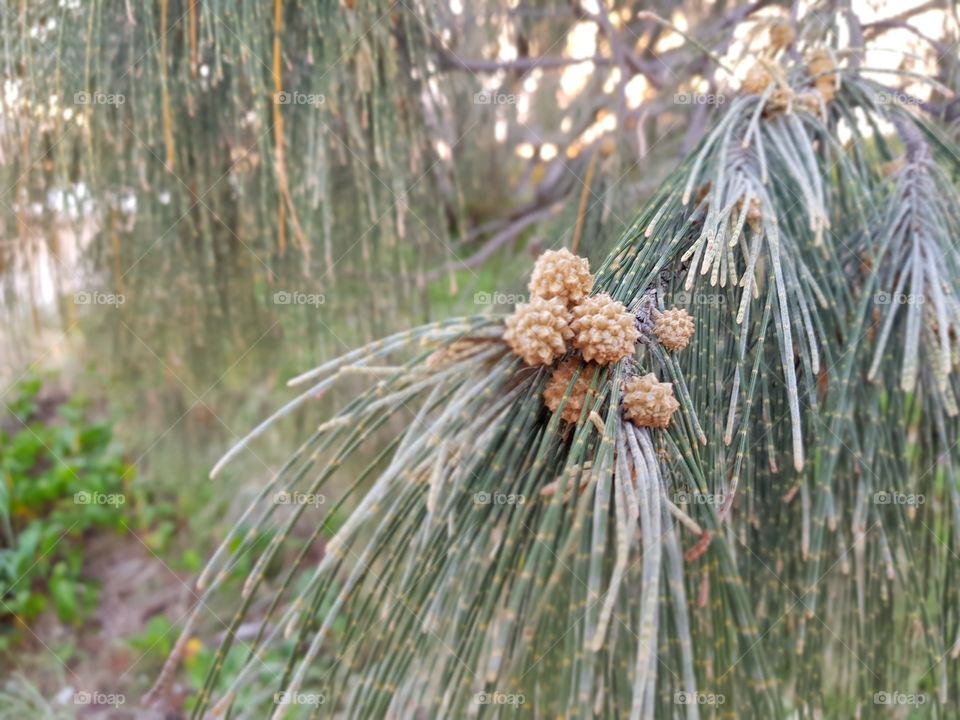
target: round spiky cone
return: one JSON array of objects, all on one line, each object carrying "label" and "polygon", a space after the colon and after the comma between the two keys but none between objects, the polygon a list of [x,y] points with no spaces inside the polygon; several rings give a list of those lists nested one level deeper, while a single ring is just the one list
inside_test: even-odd
[{"label": "round spiky cone", "polygon": [[551,364],[554,360],[566,352],[566,342],[572,335],[569,327],[570,313],[561,300],[535,297],[528,303],[522,303],[517,306],[514,312],[505,322],[506,329],[503,336],[513,351],[531,365]]},{"label": "round spiky cone", "polygon": [[827,103],[834,99],[837,88],[837,76],[835,72],[836,66],[829,53],[824,50],[816,50],[811,55],[808,61],[807,68],[810,76],[815,78],[814,85]]},{"label": "round spiky cone", "polygon": [[760,64],[756,64],[750,68],[741,86],[742,91],[748,94],[754,94],[758,95],[762,94],[773,81],[773,78],[767,69]]},{"label": "round spiky cone", "polygon": [[581,352],[585,360],[593,361],[601,365],[612,364],[634,353],[634,345],[640,334],[636,327],[636,318],[626,310],[625,306],[604,293],[587,298],[573,310],[574,318],[570,325],[573,334],[573,343]]},{"label": "round spiky cone", "polygon": [[[762,213],[761,204],[758,198],[754,196],[751,199],[747,211],[746,220],[751,229],[758,234],[762,227]],[[743,208],[744,200],[742,197],[737,203],[735,209],[737,215],[739,216]]]},{"label": "round spiky cone", "polygon": [[770,26],[771,49],[775,51],[783,48],[792,43],[795,38],[795,30],[789,21],[785,19],[779,19],[772,22]]},{"label": "round spiky cone", "polygon": [[532,296],[547,298],[559,298],[569,307],[579,302],[589,294],[594,279],[590,272],[588,259],[573,255],[566,247],[556,251],[548,250],[537,259],[528,287]]},{"label": "round spiky cone", "polygon": [[686,348],[694,332],[695,326],[693,317],[684,309],[673,308],[659,314],[655,322],[655,333],[661,344],[669,351],[678,351]]},{"label": "round spiky cone", "polygon": [[623,405],[625,417],[639,427],[664,428],[669,426],[673,414],[680,406],[674,396],[671,383],[660,383],[654,374],[649,373],[641,377],[636,376],[627,380],[624,385]]},{"label": "round spiky cone", "polygon": [[[555,412],[560,405],[569,388],[574,375],[581,363],[578,358],[570,358],[558,366],[554,371],[544,390],[543,395],[545,403],[550,410]],[[587,401],[592,379],[597,367],[588,363],[582,369],[567,399],[561,414],[561,419],[569,423],[575,423],[579,419],[583,406]]]}]

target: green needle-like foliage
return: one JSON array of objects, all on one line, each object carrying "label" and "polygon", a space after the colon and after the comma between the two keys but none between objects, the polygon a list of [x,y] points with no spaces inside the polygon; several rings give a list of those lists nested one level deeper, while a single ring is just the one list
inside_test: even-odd
[{"label": "green needle-like foliage", "polygon": [[[371,383],[308,439],[262,491],[198,582],[203,597],[183,636],[221,587],[236,557],[252,553],[256,559],[193,718],[250,702],[250,688],[325,695],[327,710],[358,718],[482,716],[692,718],[716,712],[731,717],[851,717],[887,711],[880,693],[920,694],[933,716],[947,716],[959,693],[957,449],[958,281],[956,151],[909,108],[875,102],[882,88],[852,69],[839,69],[839,88],[829,101],[811,87],[810,75],[798,64],[761,94],[740,96],[644,208],[597,270],[593,293],[609,292],[636,316],[642,336],[635,355],[593,374],[591,399],[574,425],[545,409],[542,396],[550,369],[528,367],[502,342],[503,316],[461,318],[400,333],[309,371],[290,383],[306,389],[226,456],[230,459],[265,429],[349,374]],[[666,431],[638,428],[621,417],[622,382],[649,371],[672,384],[681,408]],[[367,455],[397,423],[393,438],[332,504],[277,509],[276,493],[336,493],[345,461]],[[671,355],[658,343],[650,327],[659,309],[687,307],[697,328],[689,348]],[[308,564],[306,552],[341,508],[351,509],[319,562]],[[287,647],[289,662],[282,677],[263,678],[260,655],[271,647]],[[302,551],[276,580],[265,579],[270,562],[296,542]],[[260,631],[250,643],[232,640],[256,601]],[[221,678],[222,660],[232,650],[246,658],[238,675]],[[253,715],[283,717],[293,706],[266,702]],[[902,168],[886,178],[883,168],[902,154]],[[303,522],[315,529],[307,539],[292,533]]]},{"label": "green needle-like foliage", "polygon": [[[447,13],[437,4],[360,2],[348,9],[337,2],[185,0],[138,2],[32,0],[5,4],[0,15],[5,90],[1,109],[4,127],[0,173],[5,191],[0,216],[11,238],[0,250],[0,268],[15,271],[48,254],[55,262],[66,291],[72,292],[71,240],[52,219],[54,197],[80,220],[70,227],[87,251],[80,260],[103,274],[111,292],[126,295],[128,309],[140,317],[195,326],[196,366],[218,350],[222,331],[274,312],[273,293],[308,290],[325,295],[325,307],[338,314],[366,286],[379,285],[382,292],[367,295],[374,312],[334,331],[353,342],[376,337],[405,320],[401,308],[424,316],[428,307],[423,274],[450,259],[450,242],[441,241],[435,228],[451,228],[455,237],[465,225],[455,170],[438,155],[427,116],[442,125],[440,86],[427,87],[427,61]],[[17,292],[8,272],[0,281],[0,291],[10,298]],[[222,368],[226,358],[215,354],[209,362]]]}]

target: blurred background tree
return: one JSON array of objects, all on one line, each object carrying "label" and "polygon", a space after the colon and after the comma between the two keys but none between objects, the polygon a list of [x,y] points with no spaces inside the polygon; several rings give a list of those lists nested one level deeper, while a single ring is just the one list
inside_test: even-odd
[{"label": "blurred background tree", "polygon": [[[31,323],[10,323],[24,340],[54,318],[67,330],[80,320],[74,292],[95,291],[123,294],[126,323],[166,360],[175,356],[185,377],[212,383],[233,358],[262,337],[290,336],[320,356],[404,324],[491,287],[489,273],[502,274],[518,251],[578,240],[588,252],[604,252],[672,161],[691,148],[724,98],[714,95],[721,72],[707,50],[735,67],[770,43],[769,30],[802,10],[773,3],[617,3],[600,8],[596,1],[563,3],[274,2],[75,2],[40,0],[4,12],[3,223],[4,310],[12,319],[29,309]],[[874,55],[867,62],[931,74],[950,88],[957,82],[950,23],[939,24],[937,38],[924,34],[943,12],[927,2],[882,18],[866,4],[867,22],[841,3],[827,32],[877,42],[899,32],[906,49]],[[115,330],[109,360],[156,367],[147,350],[120,326],[115,313],[104,321]],[[274,292],[323,294],[322,313],[277,307]],[[34,360],[27,341],[5,347],[6,367]],[[643,9],[671,18],[686,37],[640,13]],[[929,104],[950,119],[956,106],[934,96]],[[352,313],[360,296],[369,312]]]}]

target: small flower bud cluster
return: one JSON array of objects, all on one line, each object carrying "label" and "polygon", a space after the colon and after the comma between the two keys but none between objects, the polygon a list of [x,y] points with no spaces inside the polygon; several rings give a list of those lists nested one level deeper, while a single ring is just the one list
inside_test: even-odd
[{"label": "small flower bud cluster", "polygon": [[[543,391],[544,404],[566,423],[576,423],[595,399],[599,389],[591,390],[595,375],[601,367],[617,363],[633,355],[641,334],[637,317],[607,293],[591,294],[593,280],[587,260],[563,249],[544,253],[537,261],[529,283],[530,302],[518,304],[513,314],[506,319],[503,338],[515,354],[531,366],[550,366],[573,350],[580,354],[568,357],[553,369]],[[653,373],[640,377],[631,377],[624,384],[623,406],[625,418],[641,427],[666,428],[679,404],[674,397],[671,383],[659,383]],[[653,305],[645,314],[648,327],[643,342],[658,342],[668,351],[682,350],[688,345],[694,330],[694,320],[685,310],[675,309],[658,312]]]}]

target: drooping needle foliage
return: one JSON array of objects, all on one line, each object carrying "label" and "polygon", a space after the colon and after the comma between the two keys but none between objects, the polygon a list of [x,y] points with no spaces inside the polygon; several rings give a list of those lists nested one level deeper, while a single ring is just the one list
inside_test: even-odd
[{"label": "drooping needle foliage", "polygon": [[[958,245],[957,151],[911,108],[876,101],[883,89],[853,67],[835,66],[826,74],[795,60],[729,105],[719,121],[644,207],[596,272],[593,294],[608,293],[636,316],[641,339],[633,356],[592,372],[589,399],[573,424],[543,405],[549,369],[525,365],[502,340],[504,316],[458,318],[390,336],[293,379],[302,392],[227,455],[229,461],[266,428],[347,376],[369,379],[369,385],[312,434],[261,492],[199,579],[204,604],[213,601],[235,558],[251,553],[255,561],[193,717],[225,711],[256,690],[325,694],[327,706],[353,717],[446,717],[528,714],[538,717],[699,717],[708,701],[732,717],[851,717],[873,710],[878,692],[922,694],[932,714],[944,717],[960,692],[960,597],[957,592],[960,504],[957,487]],[[672,383],[680,408],[667,429],[638,428],[621,414],[624,381],[647,372]],[[391,442],[325,507],[277,504],[277,493],[330,493],[345,461],[365,454],[392,427]],[[649,331],[653,317],[674,306],[688,309],[697,329],[687,349],[668,354]],[[279,677],[265,677],[259,658],[265,647],[288,647],[288,665]],[[340,508],[351,510],[318,562],[306,558]],[[254,602],[265,608],[252,642],[233,641]],[[301,552],[276,581],[266,580],[266,567],[293,543]],[[261,694],[260,716],[284,717],[292,707]],[[239,653],[241,670],[223,678],[222,659]],[[176,668],[176,651],[154,697]],[[307,520],[312,536],[293,532]]]}]

